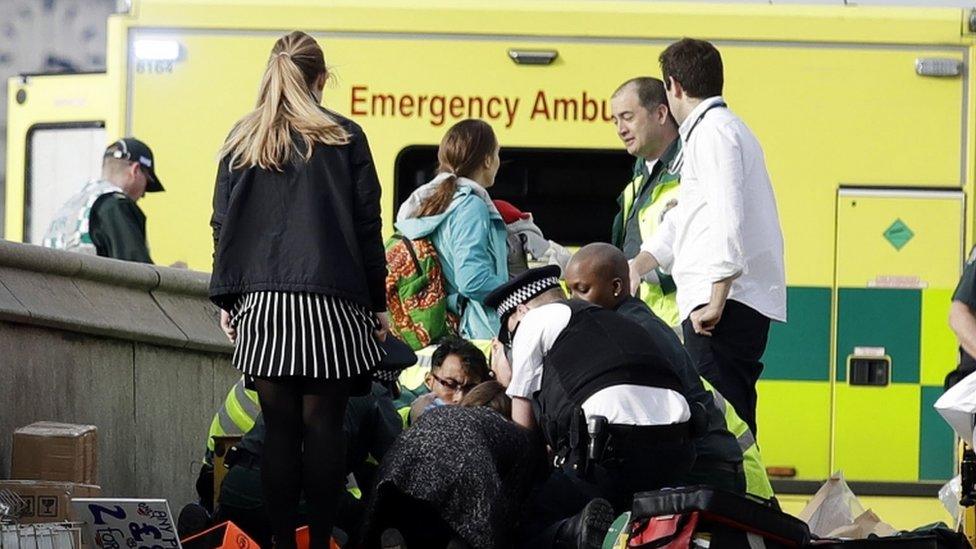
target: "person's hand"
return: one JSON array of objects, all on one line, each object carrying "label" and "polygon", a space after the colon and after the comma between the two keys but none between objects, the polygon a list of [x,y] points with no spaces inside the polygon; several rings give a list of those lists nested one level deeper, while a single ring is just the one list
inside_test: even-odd
[{"label": "person's hand", "polygon": [[495,380],[499,382],[503,387],[508,387],[511,381],[512,374],[511,367],[505,352],[505,346],[496,338],[491,339],[491,368],[495,376]]},{"label": "person's hand", "polygon": [[224,310],[220,310],[220,327],[233,345],[236,341],[236,330],[231,323],[231,314]]},{"label": "person's hand", "polygon": [[710,304],[691,312],[690,317],[695,333],[700,335],[709,337],[712,336],[712,331],[721,319],[724,307]]},{"label": "person's hand", "polygon": [[375,314],[381,327],[373,332],[375,336],[380,342],[384,342],[390,332],[390,326],[388,312],[380,312]]},{"label": "person's hand", "polygon": [[631,296],[637,296],[640,285],[642,279],[642,275],[638,269],[635,261],[631,261],[629,264],[629,270],[630,286],[629,290]]}]

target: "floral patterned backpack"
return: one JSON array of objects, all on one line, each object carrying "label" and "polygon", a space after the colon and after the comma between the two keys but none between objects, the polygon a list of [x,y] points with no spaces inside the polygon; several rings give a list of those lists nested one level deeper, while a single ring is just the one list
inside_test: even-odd
[{"label": "floral patterned backpack", "polygon": [[413,240],[396,233],[385,245],[388,274],[385,281],[387,307],[389,312],[392,332],[416,351],[437,342],[446,336],[458,334],[459,318],[448,310],[446,290],[441,265],[435,248],[428,239]]}]

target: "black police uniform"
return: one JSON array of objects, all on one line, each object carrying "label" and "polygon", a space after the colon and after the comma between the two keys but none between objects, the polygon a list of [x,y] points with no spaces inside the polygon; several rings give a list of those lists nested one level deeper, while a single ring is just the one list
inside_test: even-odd
[{"label": "black police uniform", "polygon": [[674,331],[641,300],[631,296],[618,305],[614,311],[635,322],[645,329],[650,337],[664,350],[669,361],[676,368],[676,372],[689,389],[688,397],[689,403],[697,403],[708,412],[707,425],[703,436],[696,439],[697,458],[693,470],[684,478],[687,485],[704,484],[735,493],[745,493],[746,483],[742,465],[743,453],[734,435],[728,430],[723,412],[715,404],[712,394],[704,388],[691,360]]},{"label": "black police uniform", "polygon": [[[555,547],[576,514],[594,497],[609,500],[616,514],[630,509],[633,493],[680,485],[695,463],[696,423],[700,425],[707,421],[704,410],[692,404],[688,397],[689,389],[670,363],[665,352],[635,323],[612,311],[578,300],[564,301],[571,311],[571,318],[544,358],[541,387],[532,400],[545,440],[555,455],[555,469],[530,500],[528,520],[522,531],[533,534],[525,546]],[[583,415],[582,404],[597,391],[616,385],[636,385],[670,389],[684,396],[692,408],[693,420],[679,424],[642,426],[606,424],[592,453],[587,422]]]},{"label": "black police uniform", "polygon": [[[691,422],[673,425],[638,426],[608,425],[605,449],[593,456],[588,456],[590,439],[582,408],[584,402],[600,390],[617,385],[633,385],[671,389],[688,399],[689,389],[666,358],[666,354],[651,341],[641,327],[617,314],[580,300],[570,300],[565,303],[571,310],[571,318],[544,358],[541,388],[535,397],[540,415],[539,422],[549,446],[556,452],[557,463],[573,468],[582,478],[591,477],[599,484],[604,496],[617,508],[627,508],[633,492],[675,484],[692,466],[695,456]],[[667,460],[658,459],[662,445],[673,447]]]}]

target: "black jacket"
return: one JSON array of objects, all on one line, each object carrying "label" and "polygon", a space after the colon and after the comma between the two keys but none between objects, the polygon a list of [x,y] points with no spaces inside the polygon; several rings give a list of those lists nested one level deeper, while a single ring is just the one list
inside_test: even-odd
[{"label": "black jacket", "polygon": [[293,154],[291,163],[280,172],[254,167],[232,170],[226,157],[221,160],[216,180],[212,220],[215,253],[210,293],[212,302],[229,311],[242,293],[266,290],[319,293],[345,298],[378,312],[385,310],[384,282],[386,274],[385,254],[381,235],[380,198],[381,191],[366,136],[356,123],[330,112],[350,134],[349,144],[339,146],[316,145],[307,163],[301,154]]},{"label": "black jacket", "polygon": [[146,242],[146,217],[135,202],[122,193],[107,193],[98,198],[92,206],[89,224],[90,236],[99,256],[144,263],[153,263]]},{"label": "black jacket", "polygon": [[662,352],[676,368],[676,372],[688,389],[687,397],[689,404],[699,403],[709,416],[705,434],[696,440],[696,447],[698,458],[696,469],[703,464],[707,466],[715,462],[738,463],[742,461],[742,451],[734,437],[727,427],[724,412],[718,408],[711,393],[705,389],[695,369],[692,361],[674,331],[649,308],[642,300],[631,296],[618,305],[616,312],[638,324],[646,330]]}]

